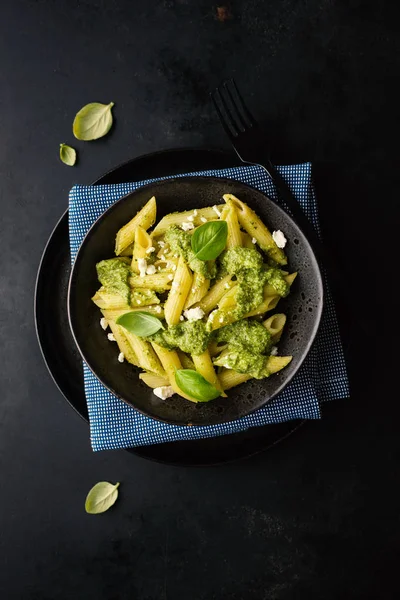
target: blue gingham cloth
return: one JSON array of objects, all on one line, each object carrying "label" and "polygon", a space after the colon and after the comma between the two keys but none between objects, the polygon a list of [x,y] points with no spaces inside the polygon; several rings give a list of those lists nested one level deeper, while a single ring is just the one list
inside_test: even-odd
[{"label": "blue gingham cloth", "polygon": [[[266,406],[249,415],[234,421],[211,426],[179,426],[162,423],[145,416],[116,397],[107,390],[84,364],[84,379],[90,424],[91,442],[93,450],[117,449],[180,440],[186,440],[224,435],[245,430],[252,427],[298,419],[320,419],[320,402],[349,397],[349,389],[345,363],[335,311],[329,291],[325,296],[325,307],[316,341],[299,371],[282,393]],[[109,206],[128,193],[144,185],[167,177],[139,182],[110,185],[88,186],[77,185],[72,188],[69,197],[69,221],[71,256],[73,261],[81,243],[92,224]],[[312,183],[310,163],[280,167],[279,171],[286,180],[316,229],[320,234],[316,201]],[[258,189],[276,199],[276,191],[269,177],[261,167],[244,166],[226,169],[193,173],[189,175],[213,176],[235,179]]]}]

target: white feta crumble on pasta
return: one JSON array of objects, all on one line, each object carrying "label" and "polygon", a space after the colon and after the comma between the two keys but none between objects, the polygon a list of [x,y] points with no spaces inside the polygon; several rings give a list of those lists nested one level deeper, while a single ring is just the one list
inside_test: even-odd
[{"label": "white feta crumble on pasta", "polygon": [[193,214],[194,217],[196,217],[198,213],[197,209],[194,209]]},{"label": "white feta crumble on pasta", "polygon": [[140,277],[145,277],[147,268],[147,263],[146,259],[142,258],[138,258],[138,266]]},{"label": "white feta crumble on pasta", "polygon": [[181,226],[184,231],[188,231],[194,229],[194,225],[193,223],[188,221],[189,222],[183,222]]},{"label": "white feta crumble on pasta", "polygon": [[226,282],[228,283],[225,283],[224,287],[225,289],[229,289],[230,287],[230,283]]},{"label": "white feta crumble on pasta", "polygon": [[189,222],[193,222],[194,221],[194,217],[193,215],[189,215],[187,218],[187,219]]},{"label": "white feta crumble on pasta", "polygon": [[207,221],[207,219],[203,216],[201,216],[200,219],[202,223],[206,223]]},{"label": "white feta crumble on pasta", "polygon": [[164,400],[170,397],[174,394],[174,389],[170,386],[160,386],[162,387],[155,388],[153,389],[153,393],[158,397],[163,400]]},{"label": "white feta crumble on pasta", "polygon": [[146,274],[148,275],[152,275],[156,273],[156,267],[153,265],[149,265],[146,270]]},{"label": "white feta crumble on pasta", "polygon": [[253,243],[251,244],[256,244],[257,242],[256,238],[253,237],[251,241]]},{"label": "white feta crumble on pasta", "polygon": [[162,248],[164,248],[166,244],[164,241],[160,240],[158,243],[158,245]]},{"label": "white feta crumble on pasta", "polygon": [[205,313],[200,307],[196,307],[194,308],[188,309],[184,311],[184,315],[188,321],[196,321],[201,319],[204,317]]},{"label": "white feta crumble on pasta", "polygon": [[278,248],[282,249],[286,246],[287,240],[285,236],[281,230],[277,230],[272,233],[272,237],[275,243],[278,247]]},{"label": "white feta crumble on pasta", "polygon": [[184,321],[184,319],[183,315],[180,315],[180,321]]},{"label": "white feta crumble on pasta", "polygon": [[224,322],[224,317],[221,316],[219,319],[219,322],[222,323]]},{"label": "white feta crumble on pasta", "polygon": [[146,250],[146,254],[150,254],[154,252],[155,252],[155,247],[152,246],[150,247]]},{"label": "white feta crumble on pasta", "polygon": [[169,273],[168,278],[171,282],[174,278],[175,277],[171,274],[170,275]]},{"label": "white feta crumble on pasta", "polygon": [[124,357],[125,359],[123,352],[120,352],[118,356],[118,360],[120,363],[124,362]]},{"label": "white feta crumble on pasta", "polygon": [[113,333],[108,333],[107,337],[109,341],[115,342],[116,340]]},{"label": "white feta crumble on pasta", "polygon": [[162,310],[161,306],[156,306],[154,310],[156,311],[154,312],[161,313],[162,311]]},{"label": "white feta crumble on pasta", "polygon": [[221,213],[217,206],[215,204],[212,208],[219,218],[220,216],[221,218]]},{"label": "white feta crumble on pasta", "polygon": [[270,354],[272,356],[276,356],[278,354],[278,350],[277,346],[273,346],[271,349]]},{"label": "white feta crumble on pasta", "polygon": [[100,325],[103,330],[106,330],[108,326],[108,322],[107,321],[103,316],[100,320]]}]

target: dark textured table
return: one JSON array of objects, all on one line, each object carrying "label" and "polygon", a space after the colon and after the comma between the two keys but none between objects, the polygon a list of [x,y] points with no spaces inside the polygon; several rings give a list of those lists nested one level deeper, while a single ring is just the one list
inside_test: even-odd
[{"label": "dark textured table", "polygon": [[[0,597],[5,600],[105,599],[166,600],[357,599],[396,598],[400,527],[398,480],[399,442],[397,418],[398,392],[390,389],[395,371],[395,282],[399,216],[398,183],[399,94],[400,38],[394,3],[254,0],[231,3],[227,20],[217,20],[215,3],[183,0],[147,1],[3,0],[0,24],[0,143],[1,244],[0,295],[1,368],[0,435]],[[340,310],[348,352],[352,399],[327,405],[321,422],[312,422],[272,450],[244,462],[219,468],[179,469],[145,461],[123,451],[92,454],[87,427],[61,397],[46,370],[36,341],[33,318],[33,292],[37,267],[44,244],[67,203],[67,193],[73,182],[87,183],[120,162],[140,154],[172,146],[227,146],[208,98],[208,91],[229,75],[235,77],[265,128],[275,162],[313,160],[324,234],[333,251],[352,267],[342,277],[348,289],[349,318]],[[89,101],[115,102],[115,126],[108,138],[89,144],[77,143],[80,163],[73,169],[63,166],[57,159],[59,142],[73,142],[71,123],[76,110]],[[87,516],[82,506],[88,489],[99,480],[122,481],[119,503],[102,517]],[[360,330],[356,316],[368,323],[367,331]]]}]

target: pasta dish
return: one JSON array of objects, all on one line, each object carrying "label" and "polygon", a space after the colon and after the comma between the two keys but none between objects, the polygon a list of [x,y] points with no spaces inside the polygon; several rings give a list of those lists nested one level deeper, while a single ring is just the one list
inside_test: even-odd
[{"label": "pasta dish", "polygon": [[106,331],[109,327],[108,339],[117,344],[116,360],[128,362],[142,370],[138,377],[164,400],[175,393],[192,402],[207,402],[220,396],[227,397],[226,391],[253,378],[260,379],[272,376],[291,362],[292,356],[279,356],[277,347],[287,318],[281,312],[267,316],[288,293],[297,273],[286,270],[287,259],[283,249],[287,240],[281,231],[271,232],[250,207],[231,194],[224,194],[224,204],[165,215],[156,225],[157,200],[153,196],[134,217],[117,232],[114,257],[103,260],[96,265],[100,287],[92,299],[101,311],[100,325]]}]

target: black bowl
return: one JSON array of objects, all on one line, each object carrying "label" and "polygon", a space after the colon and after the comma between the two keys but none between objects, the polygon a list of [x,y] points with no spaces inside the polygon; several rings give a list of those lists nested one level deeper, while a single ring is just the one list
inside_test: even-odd
[{"label": "black bowl", "polygon": [[[87,234],[75,259],[70,278],[68,296],[68,309],[70,326],[76,343],[83,359],[99,380],[114,394],[141,412],[155,419],[175,424],[211,425],[240,418],[260,408],[282,391],[299,369],[309,350],[318,330],[323,306],[323,286],[320,271],[312,249],[302,232],[288,215],[270,199],[259,191],[234,180],[206,177],[184,177],[160,182],[143,187],[124,197],[114,204],[96,221]],[[215,400],[208,403],[192,403],[176,395],[165,401],[160,400],[138,378],[139,370],[126,362],[118,363],[115,344],[109,342],[99,323],[101,313],[90,299],[99,287],[95,266],[97,262],[114,256],[115,233],[154,195],[157,200],[157,221],[166,214],[220,203],[224,193],[234,194],[254,209],[271,230],[281,229],[289,240],[285,249],[289,263],[288,269],[299,272],[288,297],[280,301],[275,312],[284,312],[288,319],[279,347],[279,355],[294,355],[291,363],[280,372],[265,380],[252,380],[229,391],[229,397]]]}]

